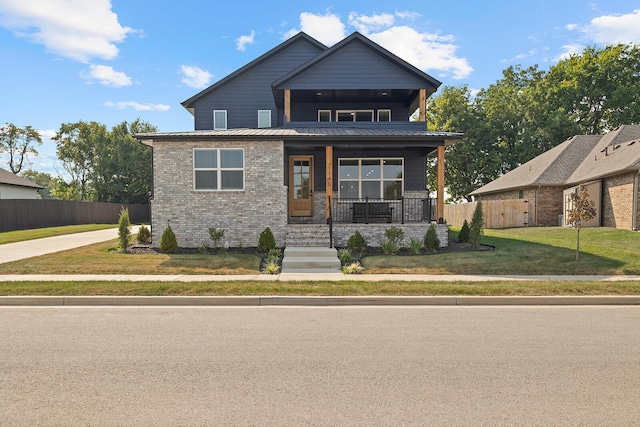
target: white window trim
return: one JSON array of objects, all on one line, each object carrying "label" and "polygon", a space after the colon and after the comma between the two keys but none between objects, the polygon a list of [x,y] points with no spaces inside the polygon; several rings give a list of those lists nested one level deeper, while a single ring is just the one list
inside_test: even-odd
[{"label": "white window trim", "polygon": [[389,121],[391,121],[391,109],[379,109],[381,110],[377,110],[377,121],[380,122],[380,112],[388,112],[389,116]]},{"label": "white window trim", "polygon": [[[272,127],[271,123],[271,110],[258,110],[258,128],[270,128]],[[260,126],[260,117],[261,113],[269,113],[268,126]]]},{"label": "white window trim", "polygon": [[[245,163],[244,148],[194,148],[192,153],[193,163],[193,190],[199,192],[217,192],[222,191],[226,192],[241,191],[245,191]],[[200,189],[196,188],[196,171],[217,171],[217,188],[215,189],[208,188],[204,189]],[[196,168],[195,163],[195,151],[216,151],[217,162],[218,168]],[[222,171],[242,171],[242,189],[221,189],[222,181]],[[242,163],[243,167],[239,168],[223,168],[221,165],[221,152],[226,150],[227,151],[235,150],[234,151],[240,150],[242,153]]]},{"label": "white window trim", "polygon": [[[404,158],[398,157],[383,157],[379,158],[338,158],[338,198],[342,198],[340,187],[341,181],[358,181],[358,199],[365,199],[362,196],[362,182],[379,181],[380,183],[380,191],[381,199],[384,195],[384,182],[393,181],[401,181],[401,198],[404,194],[405,173],[404,162]],[[366,160],[376,160],[380,161],[381,173],[381,178],[371,179],[362,178],[362,161]],[[394,178],[384,178],[384,160],[400,160],[402,168],[402,179]],[[347,178],[343,179],[340,175],[340,165],[342,160],[358,161],[358,175],[357,179]]]},{"label": "white window trim", "polygon": [[332,118],[333,120],[332,114],[332,110],[318,110],[318,122],[320,122],[320,114],[323,113],[328,113],[329,115],[329,122],[333,121]]},{"label": "white window trim", "polygon": [[[213,110],[213,129],[216,130],[226,130],[227,128],[227,123],[228,115],[227,110]],[[224,127],[216,127],[216,122],[215,117],[217,112],[218,113],[223,111],[224,115]]]},{"label": "white window trim", "polygon": [[336,121],[338,121],[338,117],[340,113],[350,113],[353,117],[352,121],[356,122],[355,117],[356,119],[356,113],[370,113],[371,115],[371,120],[369,121],[373,122],[374,120],[374,110],[370,110],[366,109],[364,110],[336,110]]}]

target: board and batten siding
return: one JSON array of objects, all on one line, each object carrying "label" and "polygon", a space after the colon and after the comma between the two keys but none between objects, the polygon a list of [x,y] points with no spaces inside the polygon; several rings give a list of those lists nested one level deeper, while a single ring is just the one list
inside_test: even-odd
[{"label": "board and batten siding", "polygon": [[280,113],[277,109],[271,87],[272,82],[296,67],[317,55],[320,50],[303,39],[294,44],[250,68],[242,74],[226,83],[207,96],[197,101],[194,106],[195,116],[195,130],[206,130],[213,129],[213,110],[227,110],[227,128],[258,128],[258,110],[271,110],[272,127],[280,126]]}]

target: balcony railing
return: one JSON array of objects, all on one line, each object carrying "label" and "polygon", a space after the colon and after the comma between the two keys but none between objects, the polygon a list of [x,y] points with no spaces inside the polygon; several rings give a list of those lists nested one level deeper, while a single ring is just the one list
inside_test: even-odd
[{"label": "balcony railing", "polygon": [[335,198],[332,203],[332,221],[335,223],[399,223],[403,224],[409,222],[430,222],[436,220],[436,198],[403,198],[395,200],[378,199],[370,198],[355,199]]}]

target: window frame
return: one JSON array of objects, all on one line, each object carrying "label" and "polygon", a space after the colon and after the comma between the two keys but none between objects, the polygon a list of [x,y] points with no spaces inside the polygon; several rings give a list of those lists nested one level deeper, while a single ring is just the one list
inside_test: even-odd
[{"label": "window frame", "polygon": [[332,110],[328,109],[330,110],[318,110],[318,122],[326,122],[328,121],[324,121],[320,120],[321,113],[327,113],[329,114],[329,118],[328,122],[332,122]]},{"label": "window frame", "polygon": [[[228,128],[228,114],[227,110],[213,110],[213,130],[227,130]],[[222,127],[216,126],[216,113],[224,113],[224,127]]]},{"label": "window frame", "polygon": [[[265,110],[258,110],[258,129],[272,128],[272,112],[273,111],[264,109]],[[263,113],[268,113],[268,125],[266,126],[261,126],[261,114],[265,114]]]},{"label": "window frame", "polygon": [[[359,122],[374,122],[375,115],[374,114],[375,110],[371,109],[363,109],[361,110],[336,110],[336,122],[340,122],[341,120],[338,119],[340,114],[342,113],[346,113],[351,114],[352,118],[351,122],[357,122],[356,117],[357,117],[357,113],[370,113],[371,115],[371,120],[363,120]],[[350,122],[347,120],[342,120],[343,123],[344,122]]]},{"label": "window frame", "polygon": [[388,112],[389,120],[385,120],[382,122],[390,122],[392,121],[391,114],[391,109],[380,109],[378,110],[377,111],[377,117],[376,117],[378,122],[381,122],[380,117],[380,113],[383,112]]},{"label": "window frame", "polygon": [[[401,189],[400,198],[403,197],[405,180],[405,163],[403,157],[378,157],[356,158],[338,158],[338,197],[339,199],[343,198],[342,194],[341,185],[343,181],[358,181],[358,197],[354,199],[362,200],[366,198],[363,195],[363,182],[379,182],[379,196],[375,199],[388,200],[398,200],[396,199],[384,199],[384,182],[395,182],[400,181]],[[378,161],[380,169],[380,178],[371,179],[363,178],[362,175],[363,168],[362,167],[363,161]],[[402,178],[393,177],[385,178],[384,173],[384,161],[400,161],[402,170]],[[343,178],[341,175],[341,168],[340,168],[342,161],[357,161],[358,174],[358,178]]]},{"label": "window frame", "polygon": [[[232,191],[245,191],[245,153],[244,148],[193,148],[192,152],[193,174],[193,190],[199,192],[216,192],[221,191],[225,192]],[[222,178],[223,172],[228,172],[231,171],[242,171],[242,188],[222,188]],[[196,167],[196,151],[216,151],[216,167]],[[216,188],[198,188],[196,176],[198,171],[212,172],[216,172]],[[237,151],[241,152],[242,158],[242,167],[224,167],[222,164],[222,151]]]}]

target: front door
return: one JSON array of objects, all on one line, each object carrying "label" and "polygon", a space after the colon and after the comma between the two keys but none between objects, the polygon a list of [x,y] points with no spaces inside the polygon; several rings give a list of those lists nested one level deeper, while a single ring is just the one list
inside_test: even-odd
[{"label": "front door", "polygon": [[290,156],[289,161],[289,216],[313,216],[313,156]]}]

